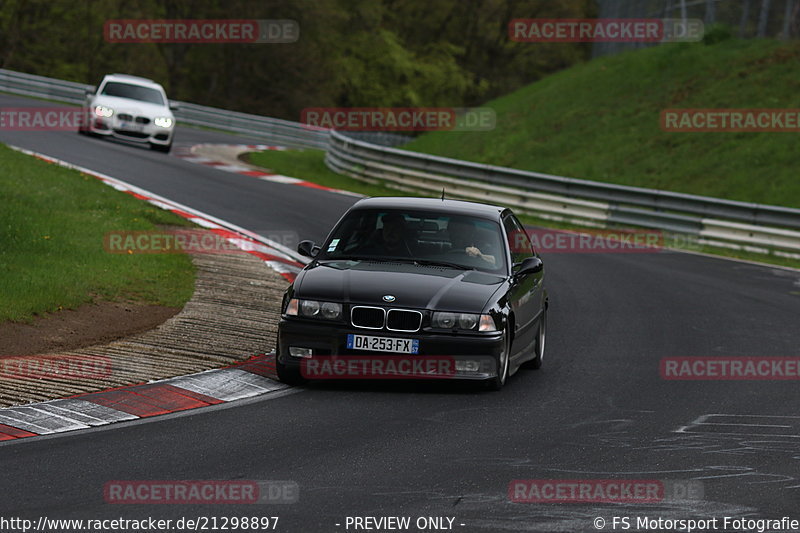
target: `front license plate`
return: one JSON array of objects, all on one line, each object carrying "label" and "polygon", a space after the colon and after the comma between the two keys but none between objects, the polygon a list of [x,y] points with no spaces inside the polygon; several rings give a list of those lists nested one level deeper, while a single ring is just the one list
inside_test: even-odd
[{"label": "front license plate", "polygon": [[143,131],[143,125],[137,124],[130,122],[122,121],[120,129],[127,131],[130,131],[140,133]]},{"label": "front license plate", "polygon": [[347,348],[357,350],[380,351],[387,352],[400,353],[417,354],[419,349],[419,340],[414,339],[383,337],[365,335],[347,334]]}]

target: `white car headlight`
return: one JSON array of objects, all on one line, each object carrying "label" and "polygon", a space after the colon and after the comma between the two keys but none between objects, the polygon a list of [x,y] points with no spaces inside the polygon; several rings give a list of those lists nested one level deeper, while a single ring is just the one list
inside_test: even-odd
[{"label": "white car headlight", "polygon": [[98,105],[94,109],[95,114],[102,117],[111,117],[113,114],[113,109],[103,106]]},{"label": "white car headlight", "polygon": [[165,128],[168,128],[172,126],[174,122],[172,118],[168,117],[156,117],[153,122],[157,126]]}]

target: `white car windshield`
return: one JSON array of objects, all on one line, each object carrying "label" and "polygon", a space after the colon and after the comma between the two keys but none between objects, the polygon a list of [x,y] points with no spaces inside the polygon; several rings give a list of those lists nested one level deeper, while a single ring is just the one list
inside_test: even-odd
[{"label": "white car windshield", "polygon": [[104,87],[101,94],[111,96],[124,98],[146,102],[155,104],[164,105],[164,100],[161,94],[158,90],[142,86],[119,82],[107,82]]}]

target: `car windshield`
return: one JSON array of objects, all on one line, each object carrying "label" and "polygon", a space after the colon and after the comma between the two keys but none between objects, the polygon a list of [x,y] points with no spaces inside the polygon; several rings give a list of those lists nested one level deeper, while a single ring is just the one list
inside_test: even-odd
[{"label": "car windshield", "polygon": [[421,264],[446,266],[454,268],[474,269],[496,273],[505,272],[506,264],[502,230],[495,221],[471,216],[400,210],[370,210],[363,209],[350,212],[336,227],[322,248],[318,260],[350,259],[407,261]]},{"label": "car windshield", "polygon": [[155,89],[126,83],[116,82],[107,82],[100,94],[111,96],[124,98],[146,102],[155,104],[164,105],[164,99],[159,91]]}]

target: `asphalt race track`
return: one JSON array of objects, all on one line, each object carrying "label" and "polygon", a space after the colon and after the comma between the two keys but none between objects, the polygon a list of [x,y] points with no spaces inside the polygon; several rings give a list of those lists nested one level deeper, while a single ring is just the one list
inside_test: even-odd
[{"label": "asphalt race track", "polygon": [[[450,384],[315,385],[275,399],[259,399],[81,432],[0,444],[0,515],[34,518],[171,518],[207,516],[280,516],[277,531],[344,531],[347,516],[454,517],[454,531],[595,531],[594,518],[603,517],[610,532],[612,517],[702,518],[736,516],[800,518],[800,416],[796,381],[669,381],[659,377],[660,358],[683,356],[800,356],[800,273],[695,255],[663,252],[630,254],[550,254],[544,256],[551,302],[546,359],[540,371],[520,370],[498,394]],[[0,132],[1,141],[92,168],[257,232],[296,231],[299,238],[320,239],[355,198],[313,189],[263,181],[188,162],[143,148],[64,132]],[[299,485],[300,502],[286,505],[111,505],[104,502],[103,485],[112,480],[292,480]],[[703,495],[695,499],[629,504],[591,503],[511,503],[506,492],[514,479],[630,479],[703,481]],[[179,127],[175,146],[201,143],[255,143],[259,140]],[[0,94],[0,107],[41,105],[31,100]]]}]

